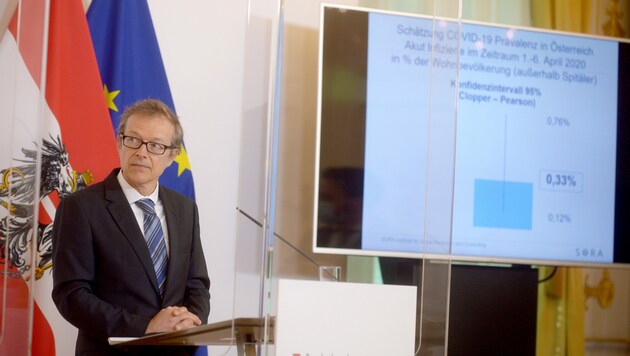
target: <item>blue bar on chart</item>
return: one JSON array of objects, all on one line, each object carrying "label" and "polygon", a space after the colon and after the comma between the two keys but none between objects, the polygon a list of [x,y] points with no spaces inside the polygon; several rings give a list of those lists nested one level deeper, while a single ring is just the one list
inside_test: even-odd
[{"label": "blue bar on chart", "polygon": [[531,183],[476,179],[474,190],[474,227],[481,227],[531,230],[532,226],[533,184]]}]

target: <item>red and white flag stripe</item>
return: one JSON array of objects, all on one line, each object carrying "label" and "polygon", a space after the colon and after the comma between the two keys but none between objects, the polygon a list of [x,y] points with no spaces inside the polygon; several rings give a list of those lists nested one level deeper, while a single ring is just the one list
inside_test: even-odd
[{"label": "red and white flag stripe", "polygon": [[[0,42],[0,135],[0,171],[19,165],[24,156],[23,149],[37,150],[36,144],[43,139],[60,137],[67,150],[70,165],[78,172],[89,170],[95,181],[101,181],[118,162],[115,146],[115,138],[109,117],[87,24],[81,0],[24,0]],[[2,294],[8,307],[2,311],[2,337],[0,341],[0,354],[28,354],[28,343],[22,340],[32,339],[32,355],[73,355],[77,329],[68,324],[59,314],[51,299],[52,283],[52,269],[46,269],[40,278],[13,278],[3,275],[8,283]],[[52,222],[60,196],[54,192],[41,198],[34,206],[39,208],[39,222],[46,225]],[[7,207],[0,207],[0,219],[8,214]],[[34,297],[34,303],[28,303],[29,296]],[[32,329],[26,319],[33,319]],[[25,312],[30,305],[33,312]],[[39,254],[36,250],[27,253]]]}]

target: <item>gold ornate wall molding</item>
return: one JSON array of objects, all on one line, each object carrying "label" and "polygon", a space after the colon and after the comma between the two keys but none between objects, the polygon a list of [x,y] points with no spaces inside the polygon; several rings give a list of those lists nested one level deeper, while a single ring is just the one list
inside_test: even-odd
[{"label": "gold ornate wall molding", "polygon": [[590,298],[595,298],[601,308],[609,308],[614,300],[614,282],[610,277],[610,273],[607,267],[602,270],[602,278],[597,285],[593,286],[589,285],[588,281],[589,277],[588,273],[585,277],[585,285],[584,289],[586,302]]}]

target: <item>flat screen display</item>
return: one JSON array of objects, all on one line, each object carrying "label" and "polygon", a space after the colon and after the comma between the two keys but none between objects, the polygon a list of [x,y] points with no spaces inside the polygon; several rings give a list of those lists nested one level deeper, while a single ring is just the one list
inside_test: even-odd
[{"label": "flat screen display", "polygon": [[605,38],[424,17],[323,5],[321,21],[318,114],[318,137],[313,244],[315,252],[389,256],[447,258],[477,261],[577,265],[630,264],[630,191],[626,183],[630,177],[630,67],[630,43]]}]

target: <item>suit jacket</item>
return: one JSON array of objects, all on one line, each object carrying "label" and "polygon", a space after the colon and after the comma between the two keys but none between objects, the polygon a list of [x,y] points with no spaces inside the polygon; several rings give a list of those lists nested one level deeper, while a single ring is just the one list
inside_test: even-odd
[{"label": "suit jacket", "polygon": [[[57,209],[53,230],[53,299],[62,316],[79,329],[76,348],[76,354],[117,354],[125,351],[108,346],[107,338],[114,336],[143,336],[151,318],[163,308],[169,306],[184,306],[206,323],[210,308],[209,301],[209,280],[200,238],[198,213],[196,204],[187,197],[161,186],[159,190],[159,197],[164,207],[168,229],[169,247],[168,271],[163,298],[160,295],[152,261],[145,241],[131,208],[116,178],[119,169],[115,169],[105,180],[64,198]],[[135,353],[140,350],[129,348]]]}]

